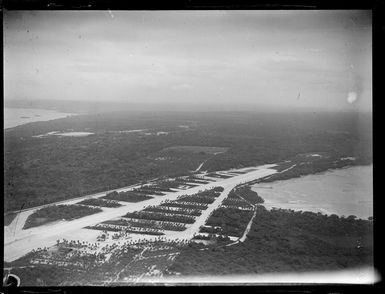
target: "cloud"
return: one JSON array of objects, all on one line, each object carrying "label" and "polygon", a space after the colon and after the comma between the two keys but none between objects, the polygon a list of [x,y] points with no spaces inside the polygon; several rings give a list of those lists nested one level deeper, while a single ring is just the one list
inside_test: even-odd
[{"label": "cloud", "polygon": [[300,59],[299,58],[294,56],[286,55],[285,55],[276,54],[271,56],[271,60],[273,60],[275,62],[285,62],[300,61]]},{"label": "cloud", "polygon": [[180,84],[176,85],[173,85],[171,88],[174,90],[188,90],[192,89],[192,85],[188,84]]},{"label": "cloud", "polygon": [[349,92],[348,95],[347,100],[349,104],[350,102],[350,104],[355,102],[357,99],[357,93],[355,92]]},{"label": "cloud", "polygon": [[306,106],[321,103],[328,107],[346,107],[346,92],[355,92],[360,104],[371,91],[371,49],[370,14],[352,11],[164,11],[89,11],[85,12],[67,11],[32,12],[6,12],[4,18],[4,79],[5,99],[25,98],[30,99],[38,98],[82,100],[103,99],[126,99],[135,103],[148,99],[181,103],[193,100],[203,104],[220,99],[224,103],[250,104],[256,101],[274,104],[289,105],[300,89],[302,98],[297,105]]}]

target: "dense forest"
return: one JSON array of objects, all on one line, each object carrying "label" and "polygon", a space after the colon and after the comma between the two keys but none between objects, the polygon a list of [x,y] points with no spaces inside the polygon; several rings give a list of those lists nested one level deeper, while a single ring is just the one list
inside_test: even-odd
[{"label": "dense forest", "polygon": [[228,198],[236,198],[240,197],[247,201],[248,203],[253,204],[259,204],[264,203],[264,199],[258,195],[258,193],[252,190],[250,186],[242,186],[236,188],[231,191],[230,192]]},{"label": "dense forest", "polygon": [[[220,225],[221,229],[220,233],[228,236],[232,236],[241,237],[253,213],[247,210],[245,211],[234,208],[225,208],[221,207],[216,209],[209,218],[206,223],[207,226],[216,227]],[[203,232],[205,230],[200,230]]]},{"label": "dense forest", "polygon": [[[169,270],[173,273],[177,272],[183,275],[212,275],[247,274],[269,272],[281,272],[343,269],[359,266],[368,266],[373,265],[373,221],[356,219],[355,216],[341,217],[334,215],[327,216],[319,213],[307,212],[295,212],[291,210],[274,209],[268,212],[263,206],[259,206],[250,231],[245,242],[229,246],[218,244],[208,246],[197,244],[191,244],[183,250]],[[199,250],[206,247],[208,250]]]},{"label": "dense forest", "polygon": [[[188,175],[204,162],[203,169],[211,171],[276,162],[293,158],[299,153],[316,152],[327,152],[332,159],[351,156],[357,158],[357,164],[372,163],[371,136],[371,117],[352,113],[306,113],[302,114],[233,112],[223,113],[160,112],[156,113],[116,112],[90,115],[81,115],[44,122],[36,122],[5,130],[4,139],[4,151],[5,211],[13,211],[66,199],[117,188],[160,177]],[[41,138],[31,137],[53,131],[70,131],[68,130],[93,132],[95,134],[84,137],[71,137],[49,136]],[[209,148],[194,153],[192,148],[182,148],[179,146],[202,146],[219,148],[224,153],[215,153]],[[146,129],[146,133],[140,132],[128,133],[124,131]]]}]

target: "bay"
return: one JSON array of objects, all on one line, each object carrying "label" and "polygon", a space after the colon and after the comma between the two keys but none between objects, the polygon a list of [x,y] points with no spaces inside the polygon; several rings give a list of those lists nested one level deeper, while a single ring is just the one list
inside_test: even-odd
[{"label": "bay", "polygon": [[334,214],[347,216],[352,215],[365,219],[373,214],[373,164],[366,166],[355,166],[341,169],[331,170],[323,173],[304,176],[287,180],[268,183],[261,183],[253,186],[252,189],[258,193],[265,201],[264,206],[269,209],[273,207],[288,209],[318,212],[326,214]]}]

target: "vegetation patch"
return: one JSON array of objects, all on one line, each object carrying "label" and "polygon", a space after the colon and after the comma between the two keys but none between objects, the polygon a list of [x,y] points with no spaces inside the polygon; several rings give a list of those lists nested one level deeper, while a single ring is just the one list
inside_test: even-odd
[{"label": "vegetation patch", "polygon": [[184,182],[180,180],[175,179],[173,180],[167,180],[155,182],[157,183],[151,187],[153,187],[158,189],[161,191],[173,191],[169,189],[173,188],[175,189],[179,186],[183,184],[184,184]]},{"label": "vegetation patch", "polygon": [[217,197],[218,196],[224,191],[224,188],[220,186],[213,188],[212,189],[198,192],[198,195],[201,196]]},{"label": "vegetation patch", "polygon": [[217,234],[222,232],[222,228],[221,227],[207,226],[201,226],[199,232],[204,233],[213,234]]},{"label": "vegetation patch", "polygon": [[215,187],[215,188],[208,190],[201,191],[195,194],[189,195],[183,195],[179,196],[175,202],[191,203],[195,204],[196,203],[199,205],[205,205],[207,209],[208,204],[212,204],[221,193],[224,190],[223,187]]},{"label": "vegetation patch", "polygon": [[136,211],[138,212],[127,213],[127,214],[123,216],[127,218],[140,219],[154,220],[161,221],[166,221],[184,223],[191,224],[195,222],[195,218],[193,216],[181,215],[173,215],[162,213],[154,212]]},{"label": "vegetation patch", "polygon": [[99,225],[89,226],[84,227],[87,229],[88,229],[104,231],[118,232],[122,231],[122,229],[116,226],[107,226],[101,225],[97,224]]},{"label": "vegetation patch", "polygon": [[241,237],[249,221],[252,216],[253,212],[249,210],[242,210],[235,208],[228,208],[220,207],[214,211],[207,221],[206,225],[214,227],[221,227],[221,231],[223,235]]},{"label": "vegetation patch", "polygon": [[82,201],[77,203],[78,204],[93,206],[108,207],[112,208],[113,207],[118,207],[122,206],[122,205],[115,201],[111,200],[106,200],[98,198],[89,198],[91,199],[86,199]]},{"label": "vegetation patch", "polygon": [[221,178],[225,179],[229,178],[231,178],[234,176],[229,175],[225,175],[216,173],[210,173],[205,175],[209,177]]},{"label": "vegetation patch", "polygon": [[154,235],[161,236],[159,235],[164,235],[164,233],[162,232],[156,231],[140,230],[125,230],[125,232],[133,234],[139,234]]},{"label": "vegetation patch", "polygon": [[114,191],[107,194],[103,197],[102,198],[109,200],[123,201],[126,202],[139,202],[151,199],[154,197],[143,195],[138,194],[130,191],[126,192],[119,192]]},{"label": "vegetation patch", "polygon": [[111,220],[103,222],[103,224],[107,224],[123,226],[139,228],[157,229],[161,230],[178,231],[183,231],[186,229],[186,225],[182,223],[169,222],[165,221],[158,221],[143,219],[121,219],[117,220]]},{"label": "vegetation patch", "polygon": [[182,215],[186,215],[199,216],[202,214],[201,210],[197,209],[176,208],[172,208],[168,206],[148,206],[150,207],[146,207],[143,211],[159,212],[171,214]]},{"label": "vegetation patch", "polygon": [[21,283],[20,284],[21,287],[29,286],[33,285],[34,286],[55,286],[59,285],[65,281],[69,277],[71,277],[70,270],[63,267],[56,266],[50,265],[39,265],[39,268],[33,267],[16,268],[12,270],[12,273],[16,275],[20,278]]},{"label": "vegetation patch", "polygon": [[212,180],[206,179],[208,180],[192,176],[190,176],[185,179],[190,183],[205,184],[212,182],[210,181]]},{"label": "vegetation patch", "polygon": [[232,171],[232,173],[239,174],[240,175],[248,173],[247,171]]},{"label": "vegetation patch", "polygon": [[85,228],[90,229],[104,231],[118,232],[131,233],[137,234],[156,235],[164,235],[164,233],[160,232],[160,231],[148,228],[139,227],[123,228],[124,229],[114,226],[105,225],[97,224],[99,225],[92,226],[88,226]]},{"label": "vegetation patch", "polygon": [[26,221],[23,229],[27,229],[33,227],[39,226],[47,223],[59,220],[71,220],[83,217],[89,215],[97,213],[103,211],[99,208],[90,207],[78,205],[52,205],[38,210],[29,216]]},{"label": "vegetation patch", "polygon": [[252,204],[260,204],[264,203],[264,199],[258,195],[258,193],[252,190],[250,186],[241,186],[243,187],[236,188],[232,190],[229,194],[228,198],[236,198],[240,197]]},{"label": "vegetation patch", "polygon": [[252,209],[252,207],[249,203],[242,199],[231,198],[227,198],[222,202],[222,206],[227,206],[225,207],[230,208],[239,209],[237,208],[244,209]]},{"label": "vegetation patch", "polygon": [[189,209],[195,209],[204,210],[208,208],[208,204],[202,203],[184,202],[179,202],[167,200],[160,204],[160,206],[171,207],[177,207]]},{"label": "vegetation patch", "polygon": [[143,187],[133,189],[132,191],[135,193],[147,195],[145,194],[148,194],[154,195],[161,196],[165,195],[165,193],[158,191],[160,190],[155,187],[149,186],[141,186]]},{"label": "vegetation patch", "polygon": [[175,201],[182,202],[187,202],[198,203],[211,204],[215,201],[215,197],[199,196],[196,194],[194,195],[183,196],[179,198]]},{"label": "vegetation patch", "polygon": [[200,240],[207,240],[207,241],[212,239],[212,236],[208,235],[198,234],[194,236],[193,239]]}]

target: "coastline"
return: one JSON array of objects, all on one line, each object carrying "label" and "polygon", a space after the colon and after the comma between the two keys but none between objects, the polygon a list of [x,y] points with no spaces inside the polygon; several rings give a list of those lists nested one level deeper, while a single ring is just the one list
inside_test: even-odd
[{"label": "coastline", "polygon": [[53,120],[72,116],[80,114],[78,113],[61,112],[57,110],[51,110],[39,108],[32,108],[10,107],[5,107],[3,112],[4,116],[4,130],[8,130],[16,127],[30,123],[44,121],[49,121]]},{"label": "coastline", "polygon": [[268,209],[276,208],[318,212],[325,214],[336,214],[340,216],[356,215],[359,218],[365,219],[370,216],[373,216],[373,189],[372,180],[373,164],[367,165],[351,165],[333,169],[329,169],[318,173],[304,175],[287,179],[268,182],[262,182],[252,185],[252,190],[258,193],[265,201],[264,206]]}]

